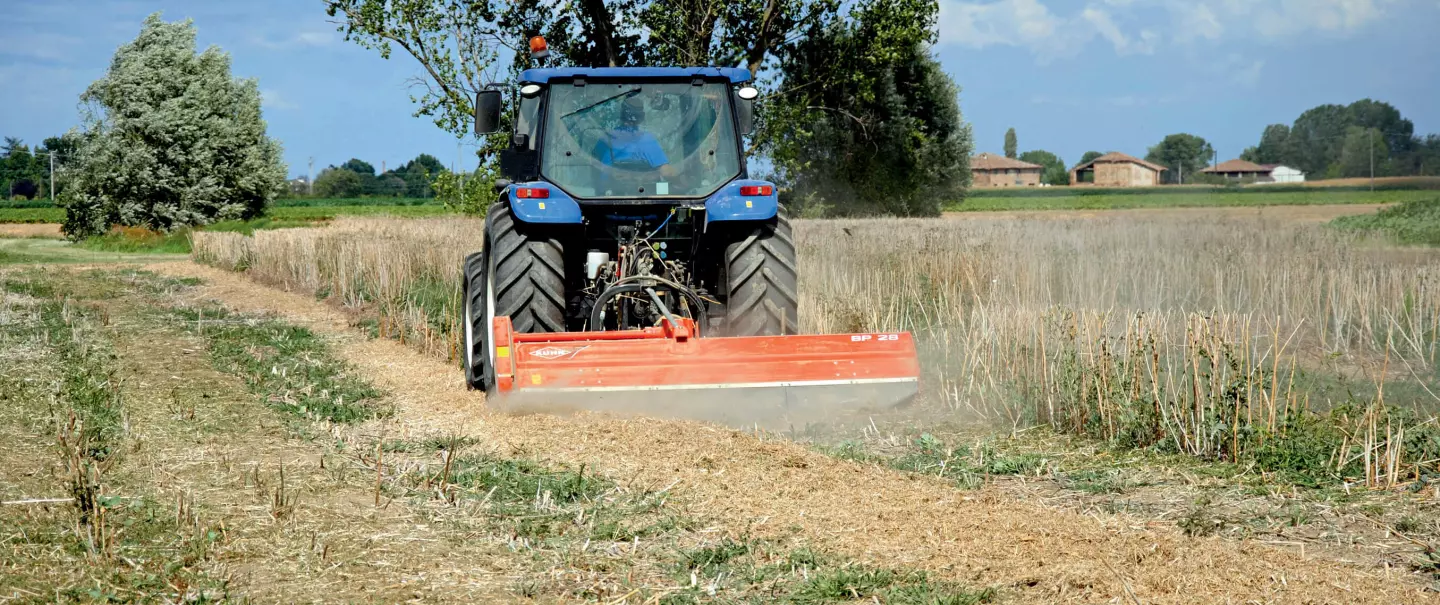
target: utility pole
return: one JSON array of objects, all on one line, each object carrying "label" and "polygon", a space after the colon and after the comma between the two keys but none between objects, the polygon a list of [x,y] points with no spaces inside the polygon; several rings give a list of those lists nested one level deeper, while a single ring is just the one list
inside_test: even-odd
[{"label": "utility pole", "polygon": [[461,209],[465,207],[465,191],[462,155],[463,141],[457,141],[457,152],[456,161],[457,170],[456,174],[458,178],[459,188],[459,200]]},{"label": "utility pole", "polygon": [[55,172],[54,155],[55,157],[54,151],[49,151],[47,154],[49,158],[49,164],[50,168],[49,172],[50,180],[50,200],[54,205],[55,201],[55,189],[54,178]]},{"label": "utility pole", "polygon": [[313,168],[314,160],[313,156],[310,156],[308,161],[307,178],[306,182],[307,188],[307,196],[313,197],[313,185],[314,177]]},{"label": "utility pole", "polygon": [[1369,129],[1369,145],[1370,167],[1370,189],[1373,193],[1375,184],[1374,165],[1374,149],[1373,142],[1375,129]]}]

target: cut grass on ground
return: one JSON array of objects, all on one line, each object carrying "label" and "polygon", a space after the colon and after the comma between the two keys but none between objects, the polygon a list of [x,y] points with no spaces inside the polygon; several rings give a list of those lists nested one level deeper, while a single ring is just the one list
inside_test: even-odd
[{"label": "cut grass on ground", "polygon": [[[0,468],[0,496],[14,501],[61,494],[87,494],[88,508],[64,503],[0,507],[0,524],[21,530],[0,539],[0,596],[67,601],[402,601],[493,602],[519,599],[647,602],[916,603],[981,603],[998,597],[994,589],[977,590],[915,570],[861,564],[812,550],[797,539],[754,540],[717,531],[665,490],[632,485],[586,468],[479,449],[464,435],[431,434],[384,439],[386,420],[365,421],[386,397],[336,361],[325,340],[276,320],[194,305],[193,280],[167,279],[142,271],[11,271],[0,281]],[[65,374],[57,398],[78,419],[70,427],[56,418],[51,382]],[[37,466],[66,468],[72,459],[86,460],[79,475],[32,470]],[[72,453],[50,459],[56,432]]]},{"label": "cut grass on ground", "polygon": [[[228,597],[227,578],[211,572],[214,548],[225,530],[201,522],[191,511],[163,504],[151,494],[126,491],[121,478],[127,459],[138,448],[129,425],[129,401],[104,314],[93,307],[56,297],[58,287],[34,275],[0,277],[0,321],[0,352],[29,351],[27,363],[0,363],[0,414],[7,433],[0,496],[22,501],[0,509],[0,523],[8,528],[0,549],[0,596],[63,601],[126,602],[223,600]],[[10,482],[28,473],[11,473],[18,468],[31,469],[28,475],[45,478]],[[53,381],[59,388],[48,394],[43,386]]]},{"label": "cut grass on ground", "polygon": [[[1429,551],[1415,546],[1440,540],[1439,508],[1427,495],[1396,491],[1375,491],[1347,482],[1316,483],[1289,470],[1269,471],[1260,463],[1205,462],[1180,454],[1115,446],[1035,428],[1009,438],[974,433],[973,428],[940,435],[912,430],[886,437],[811,444],[816,450],[834,457],[942,479],[965,491],[987,486],[1024,498],[1038,497],[1053,506],[1123,515],[1169,523],[1188,535],[1238,538],[1275,537],[1307,545],[1311,552],[1352,560],[1358,557],[1379,566],[1401,560],[1413,570],[1425,573],[1431,564]],[[1363,552],[1345,548],[1346,544],[1367,544]],[[1429,490],[1422,481],[1416,489]],[[871,434],[888,430],[882,425]]]}]

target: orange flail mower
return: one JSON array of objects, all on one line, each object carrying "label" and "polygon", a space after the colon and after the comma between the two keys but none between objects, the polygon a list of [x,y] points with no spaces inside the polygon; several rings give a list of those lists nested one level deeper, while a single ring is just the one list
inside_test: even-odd
[{"label": "orange flail mower", "polygon": [[501,395],[518,395],[558,406],[570,404],[592,410],[635,410],[635,394],[648,391],[674,405],[700,395],[734,407],[716,406],[710,416],[717,420],[767,416],[775,412],[823,411],[838,406],[849,408],[883,408],[905,403],[918,392],[919,365],[910,333],[879,333],[698,338],[694,322],[687,318],[644,329],[605,332],[515,333],[509,317],[497,317],[494,326],[496,342],[496,392]]}]

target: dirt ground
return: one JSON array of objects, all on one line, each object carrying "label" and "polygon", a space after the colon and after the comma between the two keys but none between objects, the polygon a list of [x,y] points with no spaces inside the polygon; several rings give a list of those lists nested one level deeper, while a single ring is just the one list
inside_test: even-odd
[{"label": "dirt ground", "polygon": [[667,489],[717,524],[716,532],[753,538],[796,539],[862,562],[919,569],[972,586],[997,586],[1007,602],[1219,603],[1278,602],[1300,603],[1419,602],[1431,598],[1416,575],[1313,556],[1252,541],[1188,537],[1175,530],[1116,515],[1086,514],[1045,505],[1043,500],[1021,500],[997,487],[963,492],[946,483],[825,456],[795,443],[698,423],[584,414],[565,417],[544,415],[508,416],[488,409],[482,396],[465,392],[456,368],[389,341],[364,339],[343,313],[311,298],[268,288],[231,273],[183,262],[153,265],[149,268],[171,276],[198,277],[205,283],[194,292],[240,311],[273,313],[329,337],[340,354],[393,397],[398,408],[389,430],[415,437],[464,433],[474,438],[480,448],[578,465],[656,489]]},{"label": "dirt ground", "polygon": [[1218,220],[1251,219],[1301,223],[1324,223],[1339,217],[1373,213],[1386,204],[1343,204],[1336,205],[1261,206],[1247,207],[1161,208],[1145,208],[1102,210],[1046,210],[1022,211],[946,212],[945,218],[956,220],[1012,220],[1016,219],[1039,220],[1142,218],[1189,219],[1213,218]]}]

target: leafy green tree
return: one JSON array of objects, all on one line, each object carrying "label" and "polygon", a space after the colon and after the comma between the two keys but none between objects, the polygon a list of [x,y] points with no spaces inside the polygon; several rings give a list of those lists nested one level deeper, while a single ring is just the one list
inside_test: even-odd
[{"label": "leafy green tree", "polygon": [[323,170],[315,179],[314,186],[314,193],[316,197],[325,198],[339,198],[358,197],[366,192],[366,183],[363,176],[355,171],[331,166]]},{"label": "leafy green tree", "polygon": [[53,182],[51,173],[52,165],[56,173],[53,179],[54,190],[57,196],[63,193],[67,185],[66,169],[77,156],[80,143],[78,134],[72,132],[56,137],[46,137],[39,150],[44,156],[37,152],[37,159],[41,173],[42,193],[50,193],[45,189]]},{"label": "leafy green tree", "polygon": [[0,185],[6,188],[0,191],[4,198],[16,197],[33,198],[38,190],[38,182],[42,175],[35,157],[27,145],[17,138],[5,137],[3,146],[0,146]]},{"label": "leafy green tree", "polygon": [[442,202],[448,209],[468,214],[483,215],[495,199],[493,184],[499,176],[497,172],[482,165],[477,171],[469,173],[456,173],[444,171],[436,175],[432,181],[436,199]]},{"label": "leafy green tree", "polygon": [[116,224],[167,230],[230,219],[245,219],[261,215],[283,186],[286,172],[279,143],[267,137],[257,81],[232,78],[229,55],[213,46],[197,54],[195,47],[196,30],[190,21],[167,23],[156,13],[147,18],[138,37],[117,49],[106,75],[89,86],[80,99],[86,110],[79,152],[71,168],[72,180],[62,203],[67,207],[66,233],[75,238],[101,233]]},{"label": "leafy green tree", "polygon": [[339,166],[340,169],[354,172],[360,175],[374,177],[376,173],[375,169],[373,165],[360,159],[352,158]]},{"label": "leafy green tree", "polygon": [[1198,177],[1199,171],[1210,164],[1214,154],[1214,149],[1204,138],[1186,133],[1167,135],[1160,143],[1149,148],[1145,160],[1167,167],[1166,178],[1173,179],[1180,184],[1191,182],[1193,175]]},{"label": "leafy green tree", "polygon": [[382,181],[389,181],[392,177],[400,179],[401,183],[397,184],[390,182],[382,188],[395,193],[386,193],[401,196],[427,198],[435,196],[431,180],[447,170],[439,160],[431,155],[423,153],[396,169],[387,172],[380,177]]},{"label": "leafy green tree", "polygon": [[1430,134],[1422,138],[1417,137],[1415,143],[1415,150],[1407,159],[1406,173],[1421,176],[1440,176],[1440,135]]},{"label": "leafy green tree", "polygon": [[1012,159],[1017,159],[1018,141],[1015,129],[1012,127],[1007,130],[1005,137],[1004,148],[1005,157]]},{"label": "leafy green tree", "polygon": [[1292,125],[1290,139],[1294,147],[1294,155],[1292,159],[1297,168],[1308,174],[1315,175],[1323,175],[1329,166],[1337,162],[1352,117],[1345,106],[1330,104],[1315,107],[1302,113]]},{"label": "leafy green tree", "polygon": [[1042,150],[1032,150],[1019,155],[1018,159],[1025,162],[1045,166],[1040,182],[1055,186],[1064,186],[1069,184],[1069,173],[1065,163],[1060,157],[1050,152]]},{"label": "leafy green tree", "polygon": [[1341,155],[1337,163],[1329,170],[1329,174],[1343,178],[1366,177],[1373,175],[1379,177],[1394,175],[1390,149],[1380,129],[1352,126],[1348,130],[1341,148]]},{"label": "leafy green tree", "polygon": [[1241,159],[1259,164],[1288,164],[1294,162],[1294,152],[1290,142],[1290,126],[1283,124],[1274,124],[1266,127],[1258,146],[1248,148],[1240,155]]},{"label": "leafy green tree", "polygon": [[1387,148],[1392,154],[1402,154],[1410,152],[1415,145],[1414,128],[1413,122],[1403,117],[1397,108],[1387,103],[1370,99],[1363,99],[1353,103],[1347,107],[1353,125],[1375,130],[1384,140]]},{"label": "leafy green tree", "polygon": [[1080,161],[1077,165],[1082,165],[1090,162],[1104,155],[1103,153],[1096,151],[1088,151],[1082,155]]},{"label": "leafy green tree", "polygon": [[793,89],[788,103],[770,105],[764,118],[771,126],[769,138],[761,141],[785,183],[794,188],[788,203],[808,213],[937,215],[943,202],[961,200],[970,178],[971,133],[960,114],[957,88],[929,52],[937,6],[932,2],[901,0],[869,0],[856,4],[847,19],[804,32],[779,69],[788,82],[828,82],[828,86]]}]

